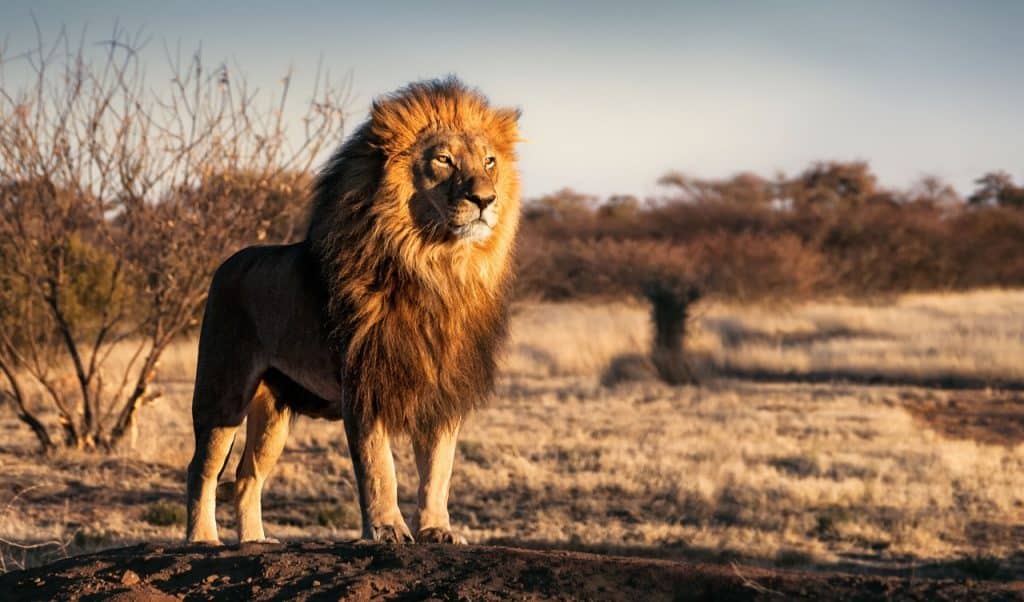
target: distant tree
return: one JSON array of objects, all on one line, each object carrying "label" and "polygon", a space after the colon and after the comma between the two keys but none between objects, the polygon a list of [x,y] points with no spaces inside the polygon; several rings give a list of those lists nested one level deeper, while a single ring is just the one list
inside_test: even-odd
[{"label": "distant tree", "polygon": [[659,178],[656,182],[660,185],[674,190],[679,195],[672,198],[673,201],[694,204],[713,200],[713,192],[706,181],[689,176],[679,171],[670,171]]},{"label": "distant tree", "polygon": [[661,379],[671,384],[695,383],[696,377],[688,359],[685,347],[693,304],[701,298],[707,278],[705,266],[700,263],[700,256],[684,246],[663,243],[626,241],[622,242],[605,241],[582,249],[578,269],[591,272],[594,282],[605,282],[599,290],[605,293],[618,290],[625,294],[646,299],[650,303],[653,334],[650,360]]},{"label": "distant tree", "polygon": [[597,214],[599,218],[617,221],[627,221],[636,218],[641,208],[641,203],[639,199],[632,195],[612,195],[606,199],[604,203],[600,204],[597,209]]},{"label": "distant tree", "polygon": [[751,172],[740,172],[728,178],[719,180],[697,179],[676,171],[663,175],[657,183],[675,190],[681,195],[673,199],[678,202],[698,204],[705,203],[727,203],[751,206],[768,206],[777,198],[779,190],[776,184]]},{"label": "distant tree", "polygon": [[905,195],[905,202],[910,204],[923,205],[941,208],[948,208],[961,205],[963,201],[953,186],[936,176],[928,175],[918,180]]},{"label": "distant tree", "polygon": [[785,196],[791,199],[797,207],[837,208],[862,205],[879,197],[881,191],[878,189],[876,176],[872,173],[867,163],[862,161],[844,162],[831,161],[814,163],[800,175],[788,181],[785,187]]},{"label": "distant tree", "polygon": [[968,198],[968,203],[973,206],[986,205],[996,205],[1011,208],[1024,208],[1024,187],[1018,187],[1014,183],[1011,175],[1003,171],[995,171],[986,174],[976,180],[977,188]]},{"label": "distant tree", "polygon": [[524,209],[524,219],[529,220],[543,219],[558,222],[572,222],[591,217],[598,202],[597,196],[581,193],[570,188],[564,188],[557,191],[526,202]]},{"label": "distant tree", "polygon": [[718,193],[724,201],[751,206],[768,206],[778,197],[776,184],[751,172],[741,172],[722,182],[717,187]]}]

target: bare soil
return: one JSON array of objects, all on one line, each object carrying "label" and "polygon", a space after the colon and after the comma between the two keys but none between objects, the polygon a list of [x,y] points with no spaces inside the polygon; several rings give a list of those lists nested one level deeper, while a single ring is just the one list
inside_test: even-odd
[{"label": "bare soil", "polygon": [[1024,442],[1024,392],[1011,392],[991,393],[975,391],[963,391],[946,397],[905,395],[906,409],[930,428],[950,438],[969,439],[981,443],[1014,446]]},{"label": "bare soil", "polygon": [[70,558],[42,567],[0,575],[0,589],[7,600],[325,600],[497,600],[501,599],[746,600],[778,599],[879,600],[1024,600],[1024,583],[921,579],[837,574],[813,574],[725,565],[709,565],[559,551],[542,551],[490,546],[387,545],[352,542],[297,542],[222,547],[141,545]]}]

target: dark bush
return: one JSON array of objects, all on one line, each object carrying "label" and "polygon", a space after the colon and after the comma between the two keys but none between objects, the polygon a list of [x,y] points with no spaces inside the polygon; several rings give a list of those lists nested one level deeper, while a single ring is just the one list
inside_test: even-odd
[{"label": "dark bush", "polygon": [[161,501],[150,505],[144,512],[142,516],[142,520],[152,525],[159,526],[181,526],[185,525],[186,519],[186,509],[184,505],[179,503],[165,502]]},{"label": "dark bush", "polygon": [[[525,297],[555,300],[626,293],[643,296],[632,280],[651,263],[673,262],[699,280],[703,295],[740,300],[772,298],[796,299],[824,295],[862,296],[905,292],[1024,286],[1024,211],[1017,199],[1021,189],[1005,174],[990,174],[978,180],[979,190],[965,204],[951,187],[930,176],[903,193],[881,188],[865,163],[817,163],[795,178],[770,181],[746,173],[723,180],[700,180],[672,173],[661,180],[673,190],[673,196],[643,202],[631,197],[611,197],[606,204],[567,189],[526,206],[520,247],[518,295]],[[645,244],[660,244],[658,258],[643,251]]]}]

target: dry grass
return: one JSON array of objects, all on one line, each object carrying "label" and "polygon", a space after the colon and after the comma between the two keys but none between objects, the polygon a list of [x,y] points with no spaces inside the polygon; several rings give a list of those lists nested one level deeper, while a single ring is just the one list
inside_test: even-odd
[{"label": "dry grass", "polygon": [[[943,401],[962,394],[921,388],[815,384],[764,384],[715,379],[701,387],[670,387],[650,381],[603,387],[599,378],[614,356],[644,351],[649,336],[645,309],[638,306],[529,305],[519,308],[499,390],[492,405],[472,417],[465,429],[453,489],[452,516],[471,542],[508,541],[677,557],[745,560],[779,565],[902,566],[993,557],[997,569],[1014,564],[1024,522],[1024,445],[996,445],[941,437],[907,411],[909,401],[925,399]],[[829,370],[873,369],[893,375],[948,373],[1010,379],[1023,375],[1022,293],[992,291],[961,296],[912,296],[874,307],[853,304],[813,305],[781,310],[710,307],[701,312],[696,347],[712,369]],[[195,343],[183,342],[164,358],[161,375],[164,398],[142,410],[136,451],[109,458],[62,453],[43,465],[31,452],[31,438],[4,412],[0,427],[5,444],[0,459],[0,537],[24,544],[51,540],[61,542],[29,556],[7,546],[7,558],[30,563],[60,554],[146,539],[177,539],[184,535],[173,504],[183,501],[183,471],[192,451],[188,403]],[[299,418],[263,504],[271,536],[355,538],[355,493],[341,424]],[[403,509],[410,514],[416,494],[411,450],[404,442],[397,451]],[[220,522],[227,536],[233,519],[223,503]]]},{"label": "dry grass", "polygon": [[[960,294],[913,294],[869,303],[838,300],[789,306],[739,306],[724,304],[699,304],[688,344],[695,361],[705,376],[756,376],[782,379],[843,380],[947,385],[1024,384],[1024,291],[984,290]],[[587,305],[534,304],[519,308],[505,370],[512,376],[592,375],[606,369],[613,357],[646,353],[651,342],[647,307],[639,304]]]},{"label": "dry grass", "polygon": [[791,308],[753,308],[721,306],[708,307],[700,320],[693,347],[718,373],[803,376],[830,375],[858,379],[879,379],[921,383],[996,382],[1024,384],[1024,291],[985,290],[955,295],[908,295],[877,303],[814,303]]}]

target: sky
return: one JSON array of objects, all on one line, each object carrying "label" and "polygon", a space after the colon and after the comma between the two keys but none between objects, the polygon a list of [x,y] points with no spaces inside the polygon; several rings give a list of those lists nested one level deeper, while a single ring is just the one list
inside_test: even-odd
[{"label": "sky", "polygon": [[519,148],[525,196],[538,196],[565,187],[602,196],[614,194],[658,195],[657,178],[671,169],[702,178],[724,177],[745,170],[772,177],[779,170],[795,174],[815,160],[867,160],[886,186],[906,187],[924,175],[940,176],[965,194],[979,175],[998,168],[1024,178],[1024,1],[918,1],[604,2],[405,2],[121,1],[69,2],[5,0],[0,5],[0,30],[11,53],[34,45],[33,15],[47,38],[63,27],[97,41],[108,38],[115,23],[148,39],[144,60],[162,65],[165,46],[191,49],[200,46],[210,64],[226,61],[243,69],[251,85],[272,91],[289,68],[295,69],[295,92],[312,79],[321,58],[335,79],[351,77],[351,129],[365,118],[370,99],[413,80],[455,74],[488,95],[494,103],[522,108],[521,133],[529,140]]}]

